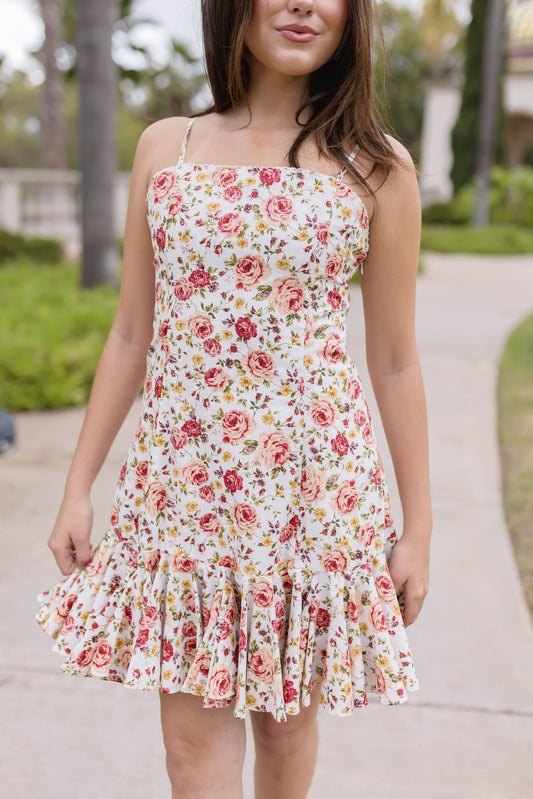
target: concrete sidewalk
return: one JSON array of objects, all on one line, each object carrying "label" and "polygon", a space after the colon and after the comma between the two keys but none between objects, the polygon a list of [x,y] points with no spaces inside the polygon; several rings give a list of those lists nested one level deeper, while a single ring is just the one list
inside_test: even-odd
[{"label": "concrete sidewalk", "polygon": [[[434,515],[430,590],[420,615],[407,632],[422,689],[400,706],[386,707],[373,702],[343,720],[320,708],[321,745],[310,799],[320,799],[332,793],[349,799],[398,799],[452,797],[463,799],[523,799],[533,796],[533,631],[502,513],[495,399],[497,362],[508,333],[533,307],[533,257],[500,259],[430,255],[418,285],[417,332],[428,403]],[[46,543],[60,502],[64,481],[83,417],[83,408],[61,412],[21,415],[17,417],[18,450],[0,459],[3,558],[0,567],[1,634],[0,683],[4,720],[0,741],[3,757],[1,780],[5,799],[91,799],[100,792],[110,799],[167,799],[171,794],[165,769],[157,693],[126,690],[119,684],[66,676],[60,670],[62,657],[51,651],[51,639],[38,628],[36,595],[61,577]],[[95,519],[92,541],[97,542],[105,531],[118,471],[135,426],[139,406],[136,402],[94,487]],[[361,370],[391,489],[395,490],[392,466],[364,362],[364,331],[360,291],[354,286],[349,317],[350,353]],[[245,767],[245,798],[253,798],[253,736],[247,718],[248,745]],[[401,531],[399,498],[393,493],[393,517]]]}]

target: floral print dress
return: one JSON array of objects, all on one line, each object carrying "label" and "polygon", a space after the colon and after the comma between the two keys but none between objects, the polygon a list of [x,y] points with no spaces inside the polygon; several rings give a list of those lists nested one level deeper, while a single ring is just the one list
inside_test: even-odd
[{"label": "floral print dress", "polygon": [[368,215],[361,198],[338,178],[295,167],[218,166],[184,161],[191,118],[177,165],[157,171],[148,189],[146,208],[153,243],[156,288],[154,322],[138,426],[121,469],[107,533],[92,551],[91,561],[39,595],[38,623],[54,640],[53,650],[66,656],[63,672],[114,681],[139,690],[183,691],[202,696],[204,708],[232,705],[235,718],[245,718],[246,710],[269,712],[280,722],[310,703],[310,690],[320,685],[320,704],[341,717],[368,703],[367,693],[376,693],[381,703],[395,706],[419,688],[400,608],[386,562],[398,538],[390,515],[388,488],[357,366],[346,352],[345,316],[349,306],[349,281],[368,253]]}]

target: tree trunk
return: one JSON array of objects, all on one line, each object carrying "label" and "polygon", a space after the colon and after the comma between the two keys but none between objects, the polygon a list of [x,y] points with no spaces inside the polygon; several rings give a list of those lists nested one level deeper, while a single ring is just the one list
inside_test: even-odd
[{"label": "tree trunk", "polygon": [[62,40],[62,25],[64,0],[38,0],[45,31],[45,37],[41,51],[41,59],[45,72],[45,78],[42,94],[42,122],[44,145],[44,165],[48,168],[59,169],[66,168],[67,163],[66,152],[66,133],[64,115],[64,81],[63,76],[57,65],[56,52]]},{"label": "tree trunk", "polygon": [[116,0],[77,0],[77,22],[78,70],[80,99],[79,126],[82,187],[82,268],[81,283],[86,288],[106,283],[117,284],[117,250],[114,238],[114,182],[116,162],[115,124],[116,102],[116,72],[111,53],[111,44],[113,25],[116,19]]},{"label": "tree trunk", "polygon": [[488,17],[486,22],[481,110],[479,143],[476,182],[476,200],[473,223],[478,228],[487,226],[489,219],[489,202],[488,198],[490,178],[490,171],[495,159],[496,139],[499,121],[499,94],[502,63],[502,51],[503,47],[505,0],[490,0]]}]

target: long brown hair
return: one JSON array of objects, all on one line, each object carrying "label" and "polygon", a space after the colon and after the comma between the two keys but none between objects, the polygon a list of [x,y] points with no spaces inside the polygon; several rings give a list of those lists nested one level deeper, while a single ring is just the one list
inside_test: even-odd
[{"label": "long brown hair", "polygon": [[[301,130],[291,146],[288,156],[290,165],[298,168],[298,151],[305,139],[314,135],[321,155],[332,154],[374,196],[374,191],[366,180],[376,169],[381,169],[386,177],[395,163],[404,163],[394,150],[385,135],[385,125],[375,105],[372,49],[375,21],[380,29],[382,46],[383,40],[378,13],[372,0],[348,0],[348,19],[342,39],[337,50],[328,62],[311,74],[308,96],[296,112],[296,121]],[[207,73],[214,101],[212,105],[197,115],[201,116],[214,111],[220,113],[246,102],[251,76],[251,59],[246,43],[247,30],[252,18],[254,0],[201,0],[202,24]],[[349,160],[344,149],[346,142],[352,147],[358,145],[371,157],[373,164],[372,170],[365,178]],[[311,113],[307,122],[302,124],[299,117],[307,107]]]}]

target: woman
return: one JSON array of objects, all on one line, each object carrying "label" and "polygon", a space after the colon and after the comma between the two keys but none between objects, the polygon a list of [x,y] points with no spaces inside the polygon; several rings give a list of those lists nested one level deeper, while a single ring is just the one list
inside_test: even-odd
[{"label": "woman", "polygon": [[[174,797],[241,797],[246,711],[250,709],[256,749],[255,798],[304,799],[311,783],[318,749],[317,705],[342,716],[367,703],[367,691],[386,704],[398,704],[419,687],[404,630],[417,619],[428,588],[431,520],[425,400],[413,326],[420,229],[420,203],[414,166],[405,148],[378,126],[372,103],[371,0],[202,0],[203,28],[214,106],[194,120],[171,118],[152,124],[140,138],[132,173],[119,307],[98,368],[59,514],[49,544],[65,579],[41,596],[40,625],[56,639],[54,650],[68,655],[63,670],[159,691],[166,762]],[[348,281],[360,266],[368,366],[391,452],[403,508],[403,534],[398,540],[390,515],[388,490],[357,368],[345,350],[344,316],[349,304]],[[91,487],[114,438],[144,381],[140,422],[121,471],[107,535],[91,553]]]}]

